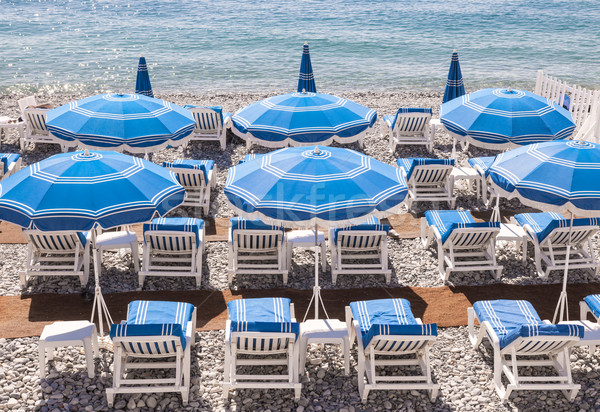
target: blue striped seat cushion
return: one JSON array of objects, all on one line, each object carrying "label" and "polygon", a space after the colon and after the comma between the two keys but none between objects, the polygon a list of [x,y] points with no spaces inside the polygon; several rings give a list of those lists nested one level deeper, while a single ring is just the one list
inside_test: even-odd
[{"label": "blue striped seat cushion", "polygon": [[406,176],[406,180],[409,181],[416,166],[431,165],[449,165],[454,166],[456,160],[452,159],[444,159],[422,158],[398,158],[397,161],[397,166],[405,170]]},{"label": "blue striped seat cushion", "polygon": [[600,294],[593,294],[595,295],[590,295],[585,297],[584,300],[587,304],[593,314],[596,318],[600,318]]},{"label": "blue striped seat cushion", "polygon": [[294,333],[297,338],[299,334],[299,323],[291,321],[291,303],[289,298],[254,298],[252,299],[241,299],[228,302],[228,310],[232,332],[259,332]]},{"label": "blue striped seat cushion", "polygon": [[214,111],[219,115],[220,115],[221,121],[223,123],[224,123],[226,119],[231,117],[231,113],[227,112],[223,112],[222,106],[204,106],[190,105],[187,105],[183,106],[185,109],[196,108],[196,107],[210,109]]},{"label": "blue striped seat cushion", "polygon": [[445,243],[454,230],[460,228],[500,228],[500,222],[475,222],[469,211],[445,210],[440,211],[436,210],[426,211],[425,216],[429,225],[437,228],[441,236],[441,242]]},{"label": "blue striped seat cushion", "polygon": [[[537,238],[538,242],[542,242],[554,230],[558,228],[565,228],[570,226],[570,219],[565,219],[561,214],[554,212],[542,212],[538,213],[525,213],[514,215],[515,220],[522,226],[529,225]],[[600,219],[596,218],[578,218],[573,220],[573,227],[584,226],[600,226]]]},{"label": "blue striped seat cushion", "polygon": [[500,348],[504,348],[520,337],[551,336],[576,336],[583,337],[584,331],[583,327],[574,325],[557,325],[547,324],[542,321],[533,307],[528,301],[522,300],[504,300],[485,301],[478,301],[473,304],[473,308],[480,322],[488,321],[490,325],[498,337]]},{"label": "blue striped seat cushion", "polygon": [[240,164],[250,161],[255,160],[264,156],[265,156],[265,154],[255,153],[252,153],[245,155],[245,157],[237,163]]},{"label": "blue striped seat cushion", "polygon": [[389,234],[389,225],[379,224],[379,219],[372,215],[367,222],[362,224],[343,228],[335,229],[334,232],[334,237],[333,242],[337,244],[337,238],[340,231],[356,230],[373,231],[384,231]]},{"label": "blue striped seat cushion", "polygon": [[161,166],[168,168],[178,168],[183,169],[202,170],[204,175],[205,183],[208,183],[208,173],[214,168],[215,164],[214,160],[201,160],[183,159],[179,159],[172,162],[163,162]]},{"label": "blue striped seat cushion", "polygon": [[[110,337],[121,336],[172,336],[180,339],[181,345],[185,350],[186,342],[186,334],[189,320],[191,322],[194,309],[192,304],[181,302],[159,301],[143,301],[140,300],[131,302],[128,306],[127,320],[123,324],[111,325]],[[129,349],[135,352],[141,350],[142,345],[156,353],[172,352],[175,348],[174,343],[167,347],[162,347],[158,344],[154,342],[152,349],[148,343],[129,344]]]},{"label": "blue striped seat cushion", "polygon": [[282,226],[269,225],[262,222],[261,220],[257,219],[250,220],[239,217],[234,217],[230,219],[230,238],[233,238],[233,231],[238,229],[243,230],[254,230],[258,231],[263,230],[280,230],[285,236],[285,230]]},{"label": "blue striped seat cushion", "polygon": [[411,310],[410,303],[407,299],[379,299],[375,300],[351,302],[350,305],[353,317],[359,324],[363,345],[366,348],[373,338],[378,335],[408,335],[431,336],[437,336],[437,324],[431,324],[422,325],[417,322]]},{"label": "blue striped seat cushion", "polygon": [[484,172],[486,177],[488,174],[488,170],[491,166],[495,160],[495,156],[487,156],[485,157],[476,157],[467,159],[468,164],[472,167],[479,166]]},{"label": "blue striped seat cushion", "polygon": [[8,171],[9,166],[14,163],[20,158],[20,154],[8,153],[0,153],[0,160],[2,163],[3,168],[3,172],[5,175]]},{"label": "blue striped seat cushion", "polygon": [[399,109],[396,114],[397,115],[387,116],[383,116],[383,120],[387,123],[387,125],[393,129],[394,126],[395,128],[396,121],[399,114],[408,113],[425,113],[431,115],[432,115],[432,109],[430,108],[399,108]]},{"label": "blue striped seat cushion", "polygon": [[[62,240],[61,239],[61,235],[52,234],[44,235],[44,232],[40,232],[35,235],[45,237],[43,241],[44,244],[53,245],[58,250],[68,250],[73,248]],[[82,246],[84,249],[89,240],[90,236],[90,232],[75,232]],[[28,229],[22,229],[23,232]]]},{"label": "blue striped seat cushion", "polygon": [[[202,233],[204,225],[204,220],[196,218],[171,217],[154,218],[149,224],[147,223],[143,225],[143,231],[144,235],[148,231],[169,231],[190,232],[195,234],[196,242],[196,246],[200,246],[201,240],[200,234]],[[173,247],[174,251],[178,249],[177,247]]]}]

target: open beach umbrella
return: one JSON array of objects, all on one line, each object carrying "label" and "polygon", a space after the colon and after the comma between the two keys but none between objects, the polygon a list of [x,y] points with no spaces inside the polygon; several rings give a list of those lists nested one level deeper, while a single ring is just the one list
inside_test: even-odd
[{"label": "open beach umbrella", "polygon": [[[85,151],[59,154],[26,167],[0,182],[0,220],[11,222],[25,228],[46,231],[92,231],[92,243],[95,239],[95,227],[106,228],[149,221],[156,215],[162,216],[180,204],[184,200],[185,190],[179,183],[174,173],[146,160],[110,151]],[[99,267],[94,267],[96,288],[92,321],[98,306],[101,335],[103,332],[103,315],[112,322],[99,288]]]},{"label": "open beach umbrella", "polygon": [[328,145],[334,140],[340,143],[350,143],[362,139],[366,130],[374,124],[377,118],[377,112],[347,99],[327,94],[295,92],[271,97],[252,104],[236,112],[232,117],[232,131],[241,138],[266,147],[302,146],[319,144]]},{"label": "open beach umbrella", "polygon": [[139,60],[136,82],[135,93],[144,95],[150,97],[154,97],[150,80],[146,62],[146,61],[142,54]]},{"label": "open beach umbrella", "polygon": [[568,138],[572,135],[575,125],[569,112],[552,101],[527,91],[497,88],[480,90],[449,101],[441,105],[440,120],[450,134],[460,141],[467,142],[479,147],[498,150],[513,148],[529,144]]},{"label": "open beach umbrella", "polygon": [[[400,169],[387,165],[359,152],[342,148],[328,148],[316,146],[309,148],[287,148],[275,151],[240,164],[229,169],[224,191],[230,204],[240,216],[252,219],[258,218],[266,223],[288,227],[315,228],[315,246],[318,226],[329,228],[347,226],[366,222],[371,215],[381,218],[397,213],[407,193],[407,184]],[[320,290],[318,278],[318,248],[315,248],[315,285],[313,297],[315,301],[315,317],[318,317]]]},{"label": "open beach umbrella", "polygon": [[110,150],[126,150],[133,153],[146,153],[164,148],[168,145],[177,146],[187,143],[186,137],[194,130],[195,122],[190,111],[169,102],[138,94],[105,94],[93,96],[61,106],[48,112],[46,123],[48,130],[59,139],[64,140],[66,146],[82,145],[86,147]]},{"label": "open beach umbrella", "polygon": [[297,92],[302,92],[304,91],[309,92],[316,93],[317,91],[312,68],[309,50],[308,42],[304,42],[303,51],[301,62]]},{"label": "open beach umbrella", "polygon": [[[572,222],[573,216],[594,217],[600,216],[600,145],[583,141],[562,140],[530,145],[499,154],[495,159],[487,171],[493,185],[501,196],[508,198],[518,198],[523,204],[543,210],[569,214]],[[558,313],[562,321],[565,310],[568,316],[566,286],[567,282],[569,247],[568,245],[563,280],[563,287],[555,314],[555,321]]]},{"label": "open beach umbrella", "polygon": [[448,101],[456,98],[461,96],[465,94],[465,92],[462,75],[459,62],[458,54],[455,48],[452,55],[451,62],[448,74],[448,77],[444,94],[442,103],[446,103]]}]

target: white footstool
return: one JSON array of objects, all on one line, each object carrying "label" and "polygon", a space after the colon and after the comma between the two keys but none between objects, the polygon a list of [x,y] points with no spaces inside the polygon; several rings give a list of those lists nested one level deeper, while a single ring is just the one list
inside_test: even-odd
[{"label": "white footstool", "polygon": [[96,326],[88,321],[61,321],[45,326],[39,341],[39,355],[40,377],[43,379],[45,375],[45,368],[46,352],[48,352],[48,359],[51,360],[54,356],[54,348],[72,346],[83,346],[85,354],[88,373],[89,378],[94,378],[94,356],[98,357],[98,342]]},{"label": "white footstool", "polygon": [[344,362],[345,374],[349,375],[349,348],[350,350],[349,338],[346,324],[337,319],[310,319],[300,324],[300,366],[299,370],[301,374],[304,373],[306,360],[307,348],[308,344],[315,343],[322,343],[337,344],[341,345],[341,349],[344,357]]}]

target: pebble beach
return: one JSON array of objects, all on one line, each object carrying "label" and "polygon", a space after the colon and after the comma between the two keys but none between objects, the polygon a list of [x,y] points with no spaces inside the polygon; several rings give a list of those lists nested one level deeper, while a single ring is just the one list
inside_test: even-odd
[{"label": "pebble beach", "polygon": [[[337,346],[310,347],[300,402],[294,402],[291,390],[238,390],[226,400],[222,397],[224,331],[197,332],[192,354],[190,402],[184,407],[178,394],[116,395],[114,410],[291,411],[566,411],[600,411],[600,396],[598,389],[600,367],[597,354],[590,354],[586,347],[573,349],[571,355],[573,381],[582,386],[575,400],[569,403],[560,391],[515,392],[505,404],[499,399],[492,384],[493,366],[493,351],[489,343],[474,351],[469,342],[466,327],[439,328],[438,339],[431,349],[430,356],[434,382],[440,383],[439,397],[432,403],[425,391],[371,391],[367,403],[361,403],[357,387],[356,366],[357,352],[352,349],[350,376],[344,375],[343,359]],[[58,350],[55,361],[48,364],[46,378],[40,381],[38,365],[38,336],[18,339],[0,339],[0,410],[93,411],[108,410],[104,389],[112,383],[112,352],[104,350],[96,361],[96,375],[92,380],[86,376],[84,355],[71,348]],[[218,167],[217,186],[212,195],[209,216],[223,219],[234,216],[223,193],[228,168],[238,163],[247,153],[245,142],[229,132],[226,150],[221,152],[218,143],[194,142],[185,147],[168,148],[153,154],[151,160],[157,164],[182,158],[215,160]],[[423,287],[444,287],[437,270],[437,254],[434,248],[424,249],[419,239],[401,239],[389,237],[388,241],[389,257],[392,276],[390,287],[416,286]],[[13,296],[28,293],[82,293],[78,279],[51,277],[33,280],[23,290],[19,284],[19,271],[24,269],[26,246],[21,244],[0,244],[0,295]],[[526,263],[521,265],[521,252],[511,244],[499,244],[497,251],[499,264],[504,266],[502,277],[496,281],[489,273],[469,272],[452,274],[448,285],[541,284],[562,282],[562,272],[552,272],[546,281],[536,276],[531,245]],[[382,123],[379,119],[366,135],[363,149],[357,143],[345,146],[365,153],[387,164],[394,164],[397,157],[427,157],[450,158],[453,141],[445,131],[438,130],[432,155],[420,146],[398,146],[394,155],[388,150],[388,137],[382,137]],[[395,113],[398,107],[431,107],[438,118],[442,94],[438,91],[404,92],[375,92],[363,91],[337,94],[378,111],[378,118]],[[268,93],[249,92],[241,93],[212,92],[203,94],[159,93],[155,96],[178,104],[217,105],[232,113],[249,104],[279,93],[273,90]],[[103,259],[101,285],[103,293],[134,291],[139,287],[130,255],[106,252]],[[208,242],[204,257],[202,289],[227,290],[227,242]],[[296,251],[293,258],[288,287],[311,290],[314,280],[313,254],[307,251]],[[329,264],[322,276],[321,288],[365,288],[385,285],[383,276],[340,276],[337,285],[332,284]],[[169,277],[155,277],[146,279],[144,290],[184,290],[196,288],[194,281]],[[234,281],[234,289],[284,287],[280,277],[248,275]],[[455,188],[457,210],[487,210],[471,188],[459,183]],[[60,152],[59,145],[38,144],[21,153],[24,167]],[[58,93],[54,94],[36,94],[37,103],[51,103],[54,107],[88,96],[83,94]],[[18,118],[17,100],[25,95],[1,94],[0,99],[0,115]],[[466,152],[459,145],[457,163],[465,163],[468,157],[489,155],[494,153],[471,146]],[[19,152],[17,133],[12,130],[2,141],[0,152]],[[597,282],[597,278],[585,271],[573,269],[568,276],[571,283]],[[532,211],[515,200],[501,200],[501,208],[522,211]],[[200,212],[191,208],[178,208],[169,215],[201,217]],[[416,204],[416,213],[433,208],[430,202]],[[270,150],[253,145],[252,152],[263,153]],[[596,254],[599,249],[597,236],[593,241]]]}]

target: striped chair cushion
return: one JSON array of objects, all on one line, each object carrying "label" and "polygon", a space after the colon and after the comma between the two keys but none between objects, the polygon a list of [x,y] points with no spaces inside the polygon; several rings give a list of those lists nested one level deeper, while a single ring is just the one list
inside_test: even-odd
[{"label": "striped chair cushion", "polygon": [[183,349],[185,349],[186,342],[185,333],[181,324],[155,324],[151,323],[141,325],[123,323],[111,325],[110,334],[111,339],[118,337],[141,337],[170,336],[174,339],[162,342],[122,342],[127,352],[138,354],[167,354],[176,352],[176,338],[180,340]]},{"label": "striped chair cushion", "polygon": [[485,176],[489,175],[488,174],[488,170],[491,166],[495,159],[495,156],[488,156],[484,157],[476,157],[467,159],[468,164],[472,167],[478,166],[485,172]]},{"label": "striped chair cushion", "polygon": [[522,300],[504,300],[485,301],[478,301],[473,304],[473,308],[480,322],[488,321],[499,339],[500,348],[504,348],[520,337],[549,336],[583,336],[583,327],[572,325],[552,325],[546,324],[542,321],[533,307],[528,301]]},{"label": "striped chair cushion", "polygon": [[255,153],[252,153],[245,155],[244,159],[240,160],[237,164],[241,164],[249,161],[258,159],[264,156],[266,154]]},{"label": "striped chair cushion", "polygon": [[[144,235],[148,231],[169,231],[190,232],[195,234],[196,242],[196,246],[200,246],[201,240],[200,234],[203,232],[204,220],[196,218],[172,217],[164,217],[162,218],[156,218],[152,220],[150,224],[147,223],[143,225],[143,231]],[[175,244],[170,248],[173,250],[179,250],[179,246]],[[169,241],[167,238],[165,241]],[[150,245],[153,247],[156,245]]]},{"label": "striped chair cushion", "polygon": [[231,113],[227,112],[223,112],[222,106],[205,106],[189,105],[185,105],[184,108],[187,109],[199,107],[200,108],[204,108],[212,110],[217,113],[220,117],[221,123],[224,123],[226,119],[231,117]]},{"label": "striped chair cushion", "polygon": [[3,173],[6,174],[10,165],[16,162],[20,158],[20,154],[8,153],[0,153],[0,160],[2,163],[3,169]]},{"label": "striped chair cushion", "polygon": [[353,317],[358,321],[363,342],[365,348],[376,335],[426,335],[437,336],[437,324],[423,325],[418,324],[412,313],[409,300],[403,299],[379,299],[377,300],[350,302],[350,306]]},{"label": "striped chair cushion", "polygon": [[256,298],[252,299],[241,299],[228,302],[228,311],[231,322],[231,332],[271,332],[294,333],[297,338],[299,331],[299,323],[291,321],[291,303],[290,299],[284,298]]},{"label": "striped chair cushion", "polygon": [[372,215],[367,222],[362,224],[343,228],[335,229],[334,232],[334,237],[333,242],[337,244],[337,238],[340,231],[356,230],[373,231],[384,231],[389,234],[389,225],[379,224],[379,219]]},{"label": "striped chair cushion", "polygon": [[183,159],[179,159],[172,162],[163,162],[161,166],[168,168],[190,169],[195,170],[202,170],[204,175],[205,183],[208,183],[208,174],[214,167],[216,163],[212,160],[201,160]]},{"label": "striped chair cushion", "polygon": [[600,294],[593,294],[595,295],[590,295],[585,297],[584,300],[586,302],[594,316],[597,318],[600,318]]},{"label": "striped chair cushion", "polygon": [[406,172],[406,180],[409,181],[416,166],[431,165],[449,165],[454,166],[456,160],[452,159],[444,159],[422,158],[398,158],[396,164]]},{"label": "striped chair cushion", "polygon": [[[64,234],[56,233],[52,233],[44,234],[44,232],[37,232],[33,237],[32,241],[36,247],[46,249],[53,249],[58,251],[65,250],[74,250],[77,245],[72,242],[71,232],[65,232]],[[80,243],[85,249],[90,237],[90,232],[75,232]],[[26,229],[22,230],[26,232]]]},{"label": "striped chair cushion", "polygon": [[238,229],[243,230],[280,230],[285,236],[285,230],[282,226],[269,225],[264,223],[258,219],[251,220],[238,217],[234,217],[230,219],[230,238],[233,238],[233,231]]},{"label": "striped chair cushion", "polygon": [[397,118],[399,114],[408,113],[423,113],[427,114],[432,115],[432,108],[399,108],[396,115],[388,116],[383,116],[383,119],[386,124],[393,129],[395,126]]},{"label": "striped chair cushion", "polygon": [[445,243],[454,230],[460,228],[487,228],[500,227],[500,222],[475,222],[469,211],[458,211],[454,210],[440,211],[434,210],[432,211],[425,211],[425,217],[429,225],[437,228],[441,236],[442,243]]},{"label": "striped chair cushion", "polygon": [[[538,242],[542,242],[555,228],[564,228],[570,226],[570,219],[565,219],[561,214],[554,212],[542,212],[538,213],[525,213],[514,215],[515,220],[522,226],[529,225],[537,238]],[[596,218],[578,218],[573,220],[573,227],[584,226],[600,226],[600,219]]]}]

